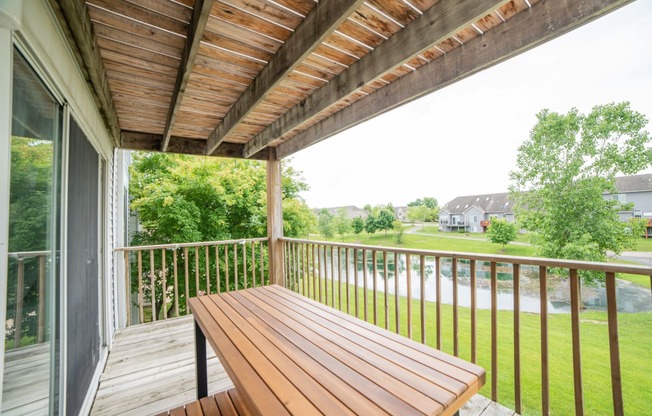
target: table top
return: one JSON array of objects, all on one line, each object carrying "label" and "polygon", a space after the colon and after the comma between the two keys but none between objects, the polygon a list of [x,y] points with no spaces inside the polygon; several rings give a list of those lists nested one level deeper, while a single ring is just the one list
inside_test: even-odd
[{"label": "table top", "polygon": [[281,415],[343,414],[446,415],[453,414],[482,387],[485,381],[485,370],[478,366],[395,334],[302,296],[277,285],[273,285],[189,299],[190,307],[196,321],[241,395],[254,413]]}]

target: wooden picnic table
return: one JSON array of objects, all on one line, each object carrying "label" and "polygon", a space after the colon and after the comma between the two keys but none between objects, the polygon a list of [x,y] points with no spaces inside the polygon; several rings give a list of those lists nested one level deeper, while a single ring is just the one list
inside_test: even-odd
[{"label": "wooden picnic table", "polygon": [[192,298],[188,302],[195,319],[197,366],[198,398],[207,396],[206,361],[206,339],[211,345],[236,387],[237,391],[253,414],[281,415],[344,414],[374,415],[379,414],[408,415],[452,415],[483,386],[486,372],[480,367],[340,312],[277,285],[262,287]]}]

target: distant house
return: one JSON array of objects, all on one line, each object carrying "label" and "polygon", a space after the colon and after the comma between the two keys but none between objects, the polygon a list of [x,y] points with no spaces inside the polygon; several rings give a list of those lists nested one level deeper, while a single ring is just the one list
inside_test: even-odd
[{"label": "distant house", "polygon": [[647,219],[647,226],[646,237],[652,236],[652,174],[642,174],[622,177],[617,177],[615,186],[616,193],[608,193],[604,194],[604,198],[617,200],[622,203],[633,203],[632,209],[620,211],[619,214],[621,220],[626,221],[632,218],[642,218]]},{"label": "distant house", "polygon": [[329,211],[332,215],[336,216],[339,210],[344,209],[346,210],[348,220],[349,219],[360,217],[364,219],[368,218],[368,213],[362,209],[355,206],[343,206],[341,207],[337,207],[325,208],[315,209],[315,213],[321,210],[321,209],[325,209]]},{"label": "distant house", "polygon": [[406,222],[408,221],[407,217],[407,213],[408,207],[406,206],[402,206],[398,207],[394,207],[395,215],[399,222]]},{"label": "distant house", "polygon": [[492,218],[506,219],[511,222],[514,222],[514,214],[512,208],[512,202],[508,199],[509,193],[496,193],[492,194],[487,194],[464,196],[458,197],[445,204],[440,211],[439,216],[439,228],[442,231],[457,232],[485,232]]},{"label": "distant house", "polygon": [[[441,231],[458,232],[485,232],[492,218],[504,218],[511,222],[515,220],[512,203],[508,197],[509,193],[473,195],[457,197],[443,206],[439,215],[439,227]],[[632,209],[620,211],[619,216],[624,221],[634,218],[643,218],[648,219],[647,236],[652,236],[652,174],[642,174],[616,178],[615,193],[605,193],[604,198],[617,200],[622,203],[633,203]]]}]

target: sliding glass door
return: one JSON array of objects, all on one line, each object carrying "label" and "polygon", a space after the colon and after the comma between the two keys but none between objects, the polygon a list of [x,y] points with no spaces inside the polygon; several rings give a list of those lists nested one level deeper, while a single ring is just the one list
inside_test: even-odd
[{"label": "sliding glass door", "polygon": [[59,392],[59,369],[58,302],[59,298],[61,200],[60,185],[61,181],[62,107],[52,95],[21,54],[14,51],[10,194],[9,199],[9,257],[7,275],[7,306],[5,326],[5,338],[4,377],[1,413],[38,415],[57,412]]}]

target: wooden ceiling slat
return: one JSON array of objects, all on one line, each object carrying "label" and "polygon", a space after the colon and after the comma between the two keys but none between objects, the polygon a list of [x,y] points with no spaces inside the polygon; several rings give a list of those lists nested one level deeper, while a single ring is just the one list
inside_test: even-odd
[{"label": "wooden ceiling slat", "polygon": [[146,37],[151,40],[178,48],[182,48],[185,42],[185,37],[148,25],[146,25],[123,16],[89,4],[89,12],[92,20],[120,30],[141,36]]},{"label": "wooden ceiling slat", "polygon": [[189,81],[188,86],[193,89],[190,93],[194,96],[217,100],[222,105],[232,105],[233,100],[238,97],[238,93],[230,88],[217,85],[201,83],[194,80]]},{"label": "wooden ceiling slat", "polygon": [[148,9],[126,1],[117,2],[113,0],[87,0],[87,3],[109,10],[148,24],[184,36],[186,35],[188,24],[161,14],[153,12]]},{"label": "wooden ceiling slat", "polygon": [[223,71],[218,68],[214,68],[201,65],[196,62],[193,68],[193,73],[195,74],[209,76],[222,81],[227,81],[235,84],[244,85],[244,86],[248,85],[252,78],[248,76],[241,74],[235,74],[231,72]]},{"label": "wooden ceiling slat", "polygon": [[262,35],[258,32],[243,28],[234,24],[211,16],[208,21],[206,29],[207,31],[224,37],[230,39],[242,42],[253,47],[269,52],[273,54],[279,49],[282,44],[282,42]]},{"label": "wooden ceiling slat", "polygon": [[267,62],[274,54],[265,50],[250,46],[243,42],[238,41],[207,31],[205,31],[203,35],[203,41],[211,45],[222,48],[240,54]]},{"label": "wooden ceiling slat", "polygon": [[136,48],[175,58],[179,58],[181,54],[181,48],[167,45],[148,38],[107,26],[99,22],[95,22],[94,29],[97,36],[102,37],[130,45]]},{"label": "wooden ceiling slat", "polygon": [[401,26],[395,22],[370,7],[363,5],[353,14],[352,14],[350,18],[360,24],[388,38],[401,29]]},{"label": "wooden ceiling slat", "polygon": [[291,80],[297,83],[311,87],[319,88],[327,82],[304,74],[296,71],[288,75],[288,80]]},{"label": "wooden ceiling slat", "polygon": [[250,87],[236,102],[223,121],[210,136],[208,140],[207,153],[211,154],[220,144],[234,127],[272,90],[283,81],[303,59],[307,56],[345,20],[347,16],[361,4],[364,0],[356,0],[348,2],[343,2],[336,0],[321,0],[298,27],[256,78]]},{"label": "wooden ceiling slat", "polygon": [[370,52],[371,49],[355,42],[337,33],[335,33],[323,42],[324,44],[336,48],[356,57],[358,59]]},{"label": "wooden ceiling slat", "polygon": [[187,23],[190,21],[192,13],[192,8],[183,5],[174,1],[166,0],[127,0],[130,2],[138,5],[171,18]]},{"label": "wooden ceiling slat", "polygon": [[164,84],[168,85],[170,89],[173,87],[174,81],[174,76],[171,71],[164,73],[153,71],[147,68],[139,67],[135,67],[130,65],[126,65],[122,62],[109,59],[105,59],[105,67],[115,76],[119,74],[130,77],[133,81],[135,76],[137,82],[143,82],[151,81],[157,84],[155,85]]},{"label": "wooden ceiling slat", "polygon": [[273,3],[261,0],[224,0],[224,2],[229,4],[256,16],[260,17],[287,28],[294,29],[300,24],[303,19],[299,16],[291,13]]},{"label": "wooden ceiling slat", "polygon": [[220,60],[201,54],[196,57],[195,65],[201,65],[207,67],[225,71],[234,74],[247,77],[250,79],[252,79],[259,73],[255,70],[237,65],[231,63],[225,60]]},{"label": "wooden ceiling slat", "polygon": [[491,13],[476,22],[476,26],[481,30],[485,32],[491,29],[502,22],[502,21],[495,13]]},{"label": "wooden ceiling slat", "polygon": [[315,53],[313,53],[307,57],[303,62],[304,64],[309,65],[322,70],[330,73],[336,75],[340,73],[347,68],[346,66],[325,58]]},{"label": "wooden ceiling slat", "polygon": [[219,19],[232,23],[236,25],[264,35],[281,42],[286,40],[293,32],[288,29],[265,20],[249,13],[245,13],[230,5],[217,0],[213,5],[211,15]]},{"label": "wooden ceiling slat", "polygon": [[315,49],[315,53],[342,65],[348,67],[357,61],[357,59],[329,45],[325,44],[321,44],[318,48]]},{"label": "wooden ceiling slat", "polygon": [[386,40],[386,38],[371,30],[366,27],[368,26],[363,26],[352,21],[347,19],[340,27],[338,30],[346,35],[351,37],[368,46],[371,48],[375,48],[376,47]]},{"label": "wooden ceiling slat", "polygon": [[159,101],[168,105],[171,97],[171,93],[158,90],[158,89],[132,83],[123,82],[123,81],[115,79],[110,80],[111,89],[117,93],[121,92],[125,94],[133,95],[135,97],[141,97],[144,99],[150,99]]},{"label": "wooden ceiling slat", "polygon": [[460,43],[456,41],[452,38],[449,38],[437,44],[437,47],[443,51],[443,52],[448,53],[454,49],[460,46]]},{"label": "wooden ceiling slat", "polygon": [[275,2],[305,17],[313,9],[316,4],[316,1],[310,0],[275,0]]},{"label": "wooden ceiling slat", "polygon": [[528,8],[524,1],[525,0],[513,0],[508,2],[504,5],[498,8],[498,10],[504,19],[508,19],[524,10]]},{"label": "wooden ceiling slat", "polygon": [[409,6],[401,1],[391,0],[370,0],[369,3],[404,26],[408,24],[418,17],[419,13]]},{"label": "wooden ceiling slat", "polygon": [[127,109],[131,107],[142,108],[142,109],[159,108],[167,110],[167,106],[152,105],[144,101],[140,100],[134,100],[134,97],[129,97],[115,95],[114,100],[116,103],[121,105],[121,112],[129,111]]},{"label": "wooden ceiling slat", "polygon": [[247,144],[245,156],[256,153],[283,134],[317,115],[328,107],[357,90],[363,85],[401,66],[416,55],[430,48],[433,43],[445,38],[476,21],[502,3],[502,0],[469,2],[459,2],[455,0],[441,0],[407,27],[390,38],[370,53],[366,55],[332,81],[326,84],[311,96],[304,105],[295,107],[290,110]]},{"label": "wooden ceiling slat", "polygon": [[302,64],[296,67],[296,71],[316,77],[322,80],[327,81],[335,77],[335,74],[322,70],[313,66],[309,65],[304,61]]},{"label": "wooden ceiling slat", "polygon": [[[174,80],[160,78],[160,75],[147,71],[140,71],[139,75],[144,77],[137,82],[134,82],[134,74],[124,71],[123,68],[114,69],[110,61],[106,61],[107,75],[109,78],[131,83],[136,85],[141,84],[145,86],[158,89],[172,93],[173,92]],[[147,77],[142,75],[146,73],[150,73]]]},{"label": "wooden ceiling slat", "polygon": [[422,12],[424,12],[434,5],[439,0],[405,0],[407,1],[418,9]]},{"label": "wooden ceiling slat", "polygon": [[199,53],[204,56],[208,56],[216,60],[228,62],[233,65],[236,65],[250,70],[256,74],[266,65],[263,62],[245,57],[241,55],[235,54],[226,50],[210,46],[206,44],[199,45]]},{"label": "wooden ceiling slat", "polygon": [[472,27],[468,27],[460,31],[455,34],[455,37],[463,43],[467,42],[475,37],[479,36],[479,33]]},{"label": "wooden ceiling slat", "polygon": [[150,70],[165,73],[171,70],[174,72],[176,71],[180,61],[174,58],[137,48],[136,47],[101,37],[97,37],[97,41],[101,49],[101,53],[104,59],[110,59],[136,67],[145,66]]}]

